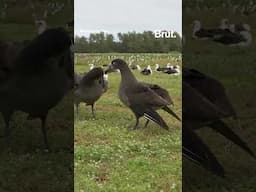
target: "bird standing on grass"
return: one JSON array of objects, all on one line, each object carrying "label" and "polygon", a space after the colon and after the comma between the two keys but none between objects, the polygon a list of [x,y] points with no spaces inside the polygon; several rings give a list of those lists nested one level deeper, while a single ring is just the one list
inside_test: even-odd
[{"label": "bird standing on grass", "polygon": [[94,106],[95,102],[97,101],[106,90],[105,82],[104,77],[104,72],[102,68],[96,67],[91,70],[85,75],[83,77],[78,85],[75,89],[74,94],[75,97],[74,102],[76,107],[77,115],[79,111],[79,104],[82,102],[86,103],[86,105],[91,105],[92,114],[95,119]]},{"label": "bird standing on grass", "polygon": [[143,83],[138,81],[133,74],[124,60],[118,59],[114,59],[106,72],[111,71],[114,69],[119,69],[121,74],[121,82],[119,88],[119,98],[125,105],[131,109],[134,114],[136,118],[136,122],[133,129],[137,129],[139,123],[139,119],[143,116],[148,120],[145,125],[145,128],[150,120],[159,125],[163,128],[167,130],[169,129],[167,125],[160,115],[155,111],[158,109],[162,109],[174,116],[176,119],[180,120],[180,118],[167,106],[173,103],[167,91],[159,86],[157,85]]},{"label": "bird standing on grass", "polygon": [[40,118],[42,123],[41,127],[44,139],[45,148],[49,149],[47,138],[46,126],[46,122],[48,111],[58,103],[68,91],[70,78],[73,78],[71,72],[73,68],[70,49],[71,41],[69,35],[61,28],[47,30],[26,45],[18,54],[14,60],[11,68],[9,68],[6,78],[0,83],[0,112],[2,113],[5,123],[5,136],[8,142],[11,134],[9,121],[10,122],[12,115],[15,111],[22,111],[29,114],[28,119]]}]

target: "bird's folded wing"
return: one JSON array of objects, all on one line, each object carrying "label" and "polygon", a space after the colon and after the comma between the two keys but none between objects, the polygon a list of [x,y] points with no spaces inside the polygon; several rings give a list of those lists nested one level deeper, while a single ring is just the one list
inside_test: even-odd
[{"label": "bird's folded wing", "polygon": [[184,82],[182,83],[183,89],[183,96],[182,94],[183,100],[183,110],[184,116],[183,114],[184,119],[194,119],[210,121],[223,117],[225,113],[224,113],[215,105],[211,102],[205,97],[196,90],[186,83]]},{"label": "bird's folded wing", "polygon": [[160,96],[170,104],[173,104],[173,101],[168,92],[164,89],[158,85],[154,84],[144,84],[146,85],[158,95]]},{"label": "bird's folded wing", "polygon": [[140,85],[130,89],[130,88],[125,90],[126,95],[130,104],[134,105],[138,104],[139,105],[143,105],[153,107],[160,107],[168,105],[168,102],[163,99],[162,97],[158,95],[152,90],[148,87],[146,86]]}]

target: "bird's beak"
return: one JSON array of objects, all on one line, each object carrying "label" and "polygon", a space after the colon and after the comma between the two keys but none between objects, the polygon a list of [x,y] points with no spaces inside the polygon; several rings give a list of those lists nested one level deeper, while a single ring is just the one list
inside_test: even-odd
[{"label": "bird's beak", "polygon": [[105,72],[105,74],[113,72],[114,68],[112,64],[111,63],[108,67],[108,68]]}]

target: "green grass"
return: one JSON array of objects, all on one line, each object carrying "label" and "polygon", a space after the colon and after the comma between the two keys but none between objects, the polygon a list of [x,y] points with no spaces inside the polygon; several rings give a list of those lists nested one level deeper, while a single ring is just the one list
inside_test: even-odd
[{"label": "green grass", "polygon": [[[4,138],[0,137],[0,168],[1,172],[0,177],[0,191],[7,192],[7,191],[30,192],[60,191],[67,192],[71,191],[73,188],[73,131],[73,100],[71,95],[69,93],[60,104],[50,111],[47,122],[49,144],[51,149],[51,152],[45,152],[41,128],[41,122],[37,119],[28,121],[26,119],[27,115],[25,113],[17,112],[12,116],[11,126],[12,130],[11,141],[8,145],[5,142]],[[0,118],[0,134],[3,136],[3,123],[1,115]]]},{"label": "green grass", "polygon": [[[223,84],[230,99],[233,104],[235,109],[240,117],[242,129],[238,129],[237,123],[232,120],[227,120],[228,125],[247,142],[252,150],[256,153],[256,146],[255,137],[256,133],[255,124],[255,115],[256,111],[255,94],[256,67],[255,62],[256,58],[255,51],[255,23],[251,22],[255,19],[255,15],[247,17],[239,15],[234,15],[226,10],[216,9],[215,12],[203,12],[185,13],[183,30],[185,31],[186,39],[186,44],[183,50],[185,51],[184,58],[184,66],[193,67],[219,80]],[[255,160],[234,144],[227,150],[228,141],[224,138],[213,132],[208,129],[198,131],[199,134],[204,137],[204,141],[209,145],[220,162],[223,166],[226,172],[226,179],[218,178],[187,161],[183,162],[184,168],[184,178],[183,183],[186,187],[186,191],[192,192],[203,191],[209,192],[220,191],[236,191],[255,192],[255,187],[256,179],[254,175],[256,171]],[[190,36],[192,31],[191,26],[192,21],[199,18],[202,20],[202,25],[206,27],[213,27],[218,26],[221,18],[229,18],[231,22],[242,22],[251,24],[253,38],[253,42],[250,47],[244,48],[227,47],[210,41],[199,41],[193,40]]]},{"label": "green grass", "polygon": [[[81,104],[79,116],[75,115],[75,192],[105,192],[109,191],[128,192],[181,191],[181,123],[164,112],[159,111],[170,127],[169,132],[152,123],[145,129],[142,128],[146,120],[142,118],[140,124],[141,129],[134,131],[128,130],[135,124],[135,118],[129,109],[122,104],[117,96],[117,92],[120,79],[120,73],[112,73],[108,75],[110,88],[100,99],[96,104],[96,119],[93,119],[89,108]],[[157,63],[165,66],[170,60],[171,54],[77,54],[76,60],[75,70],[81,72],[88,71],[88,64],[93,63],[97,66],[110,63],[114,56],[128,60],[133,56],[137,55],[134,63],[142,65],[142,68],[149,64],[153,65]],[[138,72],[134,72],[137,78],[141,81],[158,84],[167,89],[175,102],[174,111],[181,117],[181,76],[171,76],[159,73],[155,73],[151,76],[143,76]],[[182,63],[175,63],[180,65]]]}]

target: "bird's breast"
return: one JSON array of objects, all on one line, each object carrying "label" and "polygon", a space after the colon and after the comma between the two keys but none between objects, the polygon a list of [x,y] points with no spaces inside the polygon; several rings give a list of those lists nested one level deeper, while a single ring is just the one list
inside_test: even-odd
[{"label": "bird's breast", "polygon": [[119,98],[124,105],[129,106],[129,101],[127,95],[125,94],[126,90],[126,87],[121,85],[120,85],[118,94],[119,96]]}]

